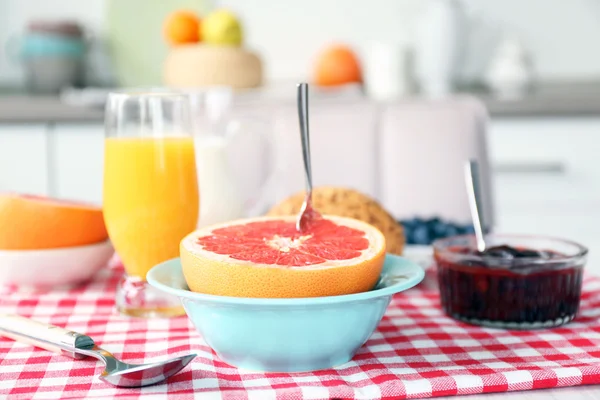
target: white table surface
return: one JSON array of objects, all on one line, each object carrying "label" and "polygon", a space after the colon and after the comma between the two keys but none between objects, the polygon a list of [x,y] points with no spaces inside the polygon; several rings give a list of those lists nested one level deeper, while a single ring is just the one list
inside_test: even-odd
[{"label": "white table surface", "polygon": [[[454,399],[477,400],[510,400],[514,399],[527,400],[600,400],[600,385],[586,385],[584,386],[579,386],[560,388],[545,389],[522,391],[482,394],[466,395],[442,397],[438,397],[438,399],[446,399],[450,400]],[[425,267],[430,265],[431,259],[431,248],[428,246],[407,246],[403,255],[416,261]]]}]

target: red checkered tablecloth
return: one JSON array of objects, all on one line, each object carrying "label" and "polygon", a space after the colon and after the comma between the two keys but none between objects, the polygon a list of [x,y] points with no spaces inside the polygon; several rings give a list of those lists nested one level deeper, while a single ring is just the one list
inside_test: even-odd
[{"label": "red checkered tablecloth", "polygon": [[265,374],[238,370],[220,361],[197,333],[186,318],[144,320],[121,317],[113,308],[114,288],[121,271],[117,266],[101,272],[90,284],[71,290],[25,292],[6,287],[0,289],[0,313],[15,313],[91,335],[102,346],[127,362],[142,363],[195,352],[199,355],[188,367],[165,384],[136,389],[115,388],[96,378],[103,368],[95,359],[74,360],[0,337],[0,398],[46,399],[95,398],[190,398],[194,392],[199,398],[268,399],[328,399],[333,398],[380,399],[396,399],[521,390],[600,383],[600,278],[586,277],[580,316],[566,327],[540,331],[509,331],[476,327],[456,322],[442,314],[432,274],[419,286],[395,297],[378,329],[351,362],[334,369],[312,373],[282,374]]}]

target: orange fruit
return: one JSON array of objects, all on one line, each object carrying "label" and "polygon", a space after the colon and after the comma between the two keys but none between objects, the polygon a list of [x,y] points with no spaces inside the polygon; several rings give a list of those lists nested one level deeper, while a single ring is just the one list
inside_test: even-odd
[{"label": "orange fruit", "polygon": [[165,38],[169,44],[174,45],[199,42],[201,39],[200,19],[193,11],[180,10],[175,12],[174,12],[167,17],[164,24],[164,34]]},{"label": "orange fruit", "polygon": [[316,84],[320,86],[330,86],[341,85],[351,83],[362,82],[362,76],[361,67],[357,56],[349,47],[342,45],[336,45],[328,48],[321,53],[317,58],[314,73],[314,79]]},{"label": "orange fruit", "polygon": [[72,202],[61,201],[37,196],[6,194],[1,194],[0,199],[0,250],[22,250],[60,248],[92,244],[106,240],[108,236],[104,223],[102,209],[98,207]]},{"label": "orange fruit", "polygon": [[239,220],[199,230],[188,235],[181,242],[180,251],[183,274],[191,291],[207,294],[237,297],[270,298],[294,298],[342,295],[367,291],[375,286],[379,278],[385,258],[385,238],[379,230],[371,225],[354,219],[327,215],[322,220],[314,221],[305,232],[299,233],[295,227],[296,216],[281,217],[263,217]]}]

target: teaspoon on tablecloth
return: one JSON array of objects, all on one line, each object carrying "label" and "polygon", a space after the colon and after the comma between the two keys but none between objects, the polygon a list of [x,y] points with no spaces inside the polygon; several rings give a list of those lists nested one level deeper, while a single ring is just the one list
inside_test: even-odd
[{"label": "teaspoon on tablecloth", "polygon": [[17,315],[0,315],[0,335],[8,337],[20,342],[27,343],[57,353],[69,356],[76,359],[80,359],[89,356],[97,358],[105,364],[105,368],[99,378],[104,381],[113,385],[123,387],[140,387],[160,383],[182,370],[196,355],[192,354],[159,362],[144,364],[128,364],[117,359],[109,352],[97,346],[92,338],[86,335],[36,321]]}]

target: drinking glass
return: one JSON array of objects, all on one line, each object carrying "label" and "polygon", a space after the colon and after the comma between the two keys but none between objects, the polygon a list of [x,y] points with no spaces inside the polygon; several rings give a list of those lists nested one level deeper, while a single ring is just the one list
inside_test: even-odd
[{"label": "drinking glass", "polygon": [[179,244],[182,238],[196,227],[199,209],[199,198],[189,97],[183,93],[164,91],[113,92],[108,97],[105,120],[106,124],[103,206],[104,217],[110,239],[123,263],[126,273],[117,286],[116,307],[124,315],[143,317],[183,315],[184,311],[178,299],[158,291],[150,286],[145,280],[147,272],[158,263],[179,256]]}]

